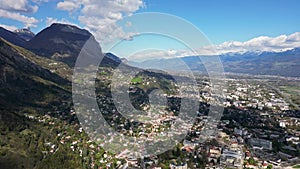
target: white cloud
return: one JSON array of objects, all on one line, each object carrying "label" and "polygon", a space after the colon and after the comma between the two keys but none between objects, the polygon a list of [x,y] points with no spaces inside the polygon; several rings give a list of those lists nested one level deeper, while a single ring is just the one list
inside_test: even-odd
[{"label": "white cloud", "polygon": [[72,0],[66,0],[62,2],[59,2],[57,5],[57,7],[58,9],[68,11],[73,11],[78,9],[79,7],[80,9],[81,3],[80,1]]},{"label": "white cloud", "polygon": [[2,27],[10,31],[13,31],[17,29],[17,27],[10,25],[8,25],[0,24],[0,27]]},{"label": "white cloud", "polygon": [[16,12],[33,13],[37,12],[38,8],[38,6],[36,5],[30,5],[29,1],[27,0],[0,0],[0,9],[6,10],[12,12],[12,11]]},{"label": "white cloud", "polygon": [[54,23],[58,23],[72,25],[79,27],[79,26],[63,18],[59,20],[55,18],[49,17],[47,17],[46,20],[46,25],[49,26]]},{"label": "white cloud", "polygon": [[72,14],[76,10],[80,12],[80,16],[78,18],[80,22],[85,26],[85,28],[92,32],[101,43],[105,43],[117,38],[126,39],[130,40],[134,33],[130,33],[124,32],[122,28],[115,23],[120,20],[124,17],[132,14],[139,9],[144,6],[143,0],[113,0],[115,1],[109,0],[81,0],[77,1],[73,0],[65,0],[58,3],[56,8],[63,10],[68,11]]},{"label": "white cloud", "polygon": [[[241,52],[239,53],[248,52],[256,52],[254,51],[262,52],[264,51],[277,52],[289,50],[298,47],[300,47],[300,32],[297,32],[290,35],[282,35],[275,37],[262,36],[254,38],[245,42],[233,41],[229,42],[225,42],[219,45],[215,46],[216,51],[221,54],[225,53],[234,52]],[[205,51],[209,52],[209,47],[205,48],[199,49],[199,51]]]},{"label": "white cloud", "polygon": [[217,45],[208,46],[202,47],[198,49],[194,52],[190,50],[169,50],[165,51],[159,50],[149,50],[140,52],[128,57],[127,59],[132,60],[139,60],[141,61],[149,59],[173,58],[180,57],[188,56],[205,55],[214,55],[230,53],[234,53],[257,52],[262,52],[266,51],[271,52],[278,52],[285,51],[300,47],[300,32],[297,32],[290,35],[282,35],[275,37],[262,36],[254,38],[244,42],[235,41],[225,42],[221,44]]},{"label": "white cloud", "polygon": [[33,17],[29,17],[24,14],[29,13],[33,13],[37,12],[39,7],[36,5],[32,4],[32,1],[26,0],[0,0],[0,18],[6,18],[18,21],[25,24],[24,25],[24,26],[29,27],[36,27],[36,25],[38,22],[38,20]]},{"label": "white cloud", "polygon": [[26,27],[36,27],[36,25],[38,22],[38,20],[33,17],[29,17],[21,14],[20,13],[12,12],[6,10],[0,9],[0,17],[11,19],[24,23]]},{"label": "white cloud", "polygon": [[[185,50],[172,50],[174,49],[167,50],[163,50],[150,49],[146,50],[138,52],[126,57],[129,60],[138,61],[142,61],[152,59],[162,59],[162,58],[166,59],[179,57],[190,56],[195,55],[195,53],[190,50],[189,51]],[[122,56],[123,58],[123,55]]]},{"label": "white cloud", "polygon": [[38,4],[46,2],[49,2],[49,0],[30,0],[33,2]]}]

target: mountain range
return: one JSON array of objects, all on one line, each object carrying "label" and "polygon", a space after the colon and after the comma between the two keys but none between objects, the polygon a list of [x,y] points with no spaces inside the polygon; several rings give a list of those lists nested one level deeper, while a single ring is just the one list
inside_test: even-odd
[{"label": "mountain range", "polygon": [[[30,51],[39,56],[65,63],[70,67],[74,66],[78,55],[86,41],[91,38],[96,43],[98,43],[93,37],[91,33],[86,30],[70,25],[55,23],[35,35],[28,29],[20,29],[12,32],[0,27],[0,37],[15,45],[22,47]],[[278,52],[257,52],[235,53],[223,54],[218,56],[222,62],[225,72],[242,74],[265,75],[287,76],[292,77],[300,77],[300,48],[296,48],[288,51]],[[178,71],[183,66],[182,63],[178,62],[178,58],[173,58],[169,59],[158,59],[148,60],[141,62],[129,61],[130,65],[143,68],[158,69],[173,71]],[[205,68],[198,56],[188,56],[180,58],[192,71],[199,71],[206,72]],[[123,61],[127,63],[128,61],[120,58],[111,53],[107,53],[104,58],[102,64],[107,65],[116,66]],[[199,56],[208,58],[217,56]]]},{"label": "mountain range", "polygon": [[219,57],[222,64],[225,72],[228,73],[249,74],[256,75],[270,75],[281,76],[296,77],[300,77],[300,48],[296,48],[291,50],[280,52],[256,52],[236,53],[232,53],[224,54],[217,56],[188,56],[179,58],[163,59],[156,59],[148,60],[141,62],[130,61],[130,64],[134,66],[151,69],[160,69],[168,71],[178,71],[186,69],[185,66],[188,66],[189,70],[196,71],[206,72],[205,66],[204,66],[200,58],[204,58],[207,60]]}]

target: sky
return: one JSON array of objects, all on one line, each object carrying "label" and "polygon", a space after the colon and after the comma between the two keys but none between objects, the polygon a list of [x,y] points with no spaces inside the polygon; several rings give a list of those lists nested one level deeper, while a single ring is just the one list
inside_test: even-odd
[{"label": "sky", "polygon": [[[214,51],[218,53],[239,52],[245,52],[254,50],[265,51],[281,51],[299,47],[300,35],[300,12],[299,8],[300,4],[300,0],[214,0],[204,1],[188,0],[184,1],[180,0],[72,0],[0,0],[0,26],[11,30],[24,27],[30,27],[32,31],[36,33],[55,22],[72,24],[88,30],[93,33],[105,50],[110,50],[113,39],[117,38],[128,41],[113,50],[114,52],[125,57],[131,55],[133,51],[126,51],[130,46],[135,45],[135,50],[138,54],[131,58],[142,58],[143,52],[137,52],[151,49],[156,58],[167,56],[170,57],[191,54],[184,45],[180,44],[175,39],[167,39],[163,37],[152,36],[146,35],[142,37],[138,32],[127,32],[125,27],[142,27],[134,25],[130,26],[131,22],[124,22],[120,25],[127,16],[131,16],[138,13],[147,12],[157,12],[170,14],[183,19],[188,23],[192,24],[203,33],[208,40],[213,44]],[[204,46],[199,45],[197,52],[204,54],[213,54],[212,47]],[[148,21],[145,19],[141,19],[133,24],[142,24]],[[167,23],[162,21],[153,21],[159,25],[164,25]],[[189,36],[186,30],[183,34]],[[147,57],[151,57],[149,50]],[[171,30],[178,28],[174,27],[169,29]],[[177,31],[183,31],[179,27]],[[151,44],[148,42],[156,42]]]}]

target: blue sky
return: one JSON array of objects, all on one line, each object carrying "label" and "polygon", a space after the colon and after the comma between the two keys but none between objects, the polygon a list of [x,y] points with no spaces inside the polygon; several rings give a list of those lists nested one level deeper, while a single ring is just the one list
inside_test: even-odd
[{"label": "blue sky", "polygon": [[267,36],[277,36],[283,34],[290,34],[300,30],[300,1],[298,0],[209,0],[205,1],[189,0],[185,1],[175,0],[147,0],[146,3],[147,7],[140,10],[141,11],[152,11],[169,13],[186,19],[194,24],[199,28],[216,44],[223,42],[232,40],[245,41],[255,37],[264,35]]},{"label": "blue sky", "polygon": [[[297,32],[300,30],[300,12],[299,8],[300,4],[300,0],[212,0],[206,1],[188,0],[184,1],[180,0],[126,0],[128,1],[86,0],[0,0],[0,25],[9,29],[13,29],[28,26],[36,33],[55,22],[74,24],[90,31],[99,39],[100,43],[109,36],[118,36],[126,39],[128,33],[120,30],[117,24],[119,22],[128,15],[143,12],[159,12],[171,14],[185,19],[193,24],[204,33],[213,44],[217,45],[221,52],[226,48],[226,51],[233,51],[230,47],[235,46],[249,49],[249,46],[257,45],[264,50],[270,48],[260,47],[264,44],[269,44],[269,46],[279,45],[286,42],[297,41],[300,36]],[[161,43],[156,42],[162,46],[164,50],[184,50],[175,43],[162,43],[165,41],[162,37]],[[140,46],[152,40],[144,38],[135,38]],[[283,49],[289,49],[298,45],[294,43]],[[120,54],[125,55],[124,50]],[[112,39],[117,37],[108,37]],[[174,44],[173,48],[170,44]]]}]

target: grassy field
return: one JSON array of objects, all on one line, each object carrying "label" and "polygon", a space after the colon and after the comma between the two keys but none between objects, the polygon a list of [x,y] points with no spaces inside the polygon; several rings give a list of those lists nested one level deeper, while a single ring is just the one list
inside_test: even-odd
[{"label": "grassy field", "polygon": [[300,164],[293,166],[293,168],[300,168]]},{"label": "grassy field", "polygon": [[132,79],[131,82],[134,83],[142,83],[142,78],[140,77],[136,77]]},{"label": "grassy field", "polygon": [[300,107],[300,86],[280,86],[280,90],[285,94],[285,96],[289,98],[293,103],[294,104],[299,107]]}]

